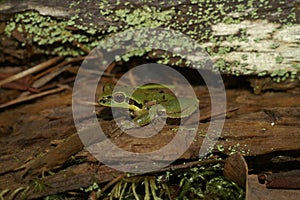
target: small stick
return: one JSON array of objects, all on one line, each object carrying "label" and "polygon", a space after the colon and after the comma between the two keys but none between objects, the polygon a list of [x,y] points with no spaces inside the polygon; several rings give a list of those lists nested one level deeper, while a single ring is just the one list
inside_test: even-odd
[{"label": "small stick", "polygon": [[19,79],[33,73],[41,70],[46,68],[64,58],[61,56],[60,56],[50,59],[47,61],[39,64],[26,70],[19,73],[11,76],[1,81],[0,82],[0,88],[3,85]]},{"label": "small stick", "polygon": [[16,104],[27,101],[31,100],[44,96],[56,93],[64,90],[68,88],[69,87],[63,86],[60,87],[55,89],[50,90],[40,93],[32,95],[21,97],[13,100],[4,104],[0,105],[0,109]]},{"label": "small stick", "polygon": [[74,81],[76,77],[74,76],[66,79],[64,79],[56,83],[54,83],[48,84],[38,89],[40,92],[43,91],[55,88],[56,87],[58,86],[56,85],[61,85],[66,84],[70,82],[73,82]]},{"label": "small stick", "polygon": [[217,113],[213,115],[210,113],[204,116],[200,117],[199,121],[201,122],[206,121],[213,118],[226,114],[230,112],[231,112],[235,111],[239,109],[239,107],[235,107],[235,108],[228,109],[224,112]]},{"label": "small stick", "polygon": [[52,73],[50,73],[35,81],[32,85],[33,88],[39,88],[41,87],[54,78],[63,72],[72,65],[69,65],[71,64],[67,65],[61,68],[57,68],[54,72],[53,70]]},{"label": "small stick", "polygon": [[111,186],[122,179],[127,175],[125,174],[121,174],[123,175],[120,175],[113,179],[102,188],[101,192],[103,192],[109,188]]},{"label": "small stick", "polygon": [[55,66],[40,73],[33,78],[36,80],[58,68],[64,67],[64,66],[72,63],[81,61],[85,59],[87,59],[87,57],[77,57],[73,58],[69,60],[65,60],[61,62]]},{"label": "small stick", "polygon": [[211,159],[206,159],[204,160],[194,161],[181,164],[175,165],[171,165],[164,168],[160,169],[156,171],[154,171],[154,173],[163,172],[171,170],[177,170],[184,169],[200,165],[203,166],[213,165],[216,164],[220,163],[224,163],[224,161],[223,160]]},{"label": "small stick", "polygon": [[91,52],[90,49],[89,49],[84,45],[76,41],[73,41],[73,45],[77,47],[78,47],[87,54],[89,54]]}]

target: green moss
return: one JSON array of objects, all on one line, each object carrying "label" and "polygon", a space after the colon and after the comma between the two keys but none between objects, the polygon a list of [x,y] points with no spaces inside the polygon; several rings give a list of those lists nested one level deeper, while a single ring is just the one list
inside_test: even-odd
[{"label": "green moss", "polygon": [[[86,34],[79,32],[74,33],[74,31],[68,29],[67,26],[74,26],[75,24],[74,20],[78,19],[78,15],[74,15],[70,20],[66,21],[58,21],[48,16],[43,16],[36,12],[30,11],[28,12],[16,14],[14,18],[6,25],[5,32],[9,37],[12,31],[16,30],[23,34],[25,40],[22,46],[29,45],[36,45],[38,51],[52,55],[74,56],[83,55],[87,53],[83,51],[76,45],[73,43],[79,43],[83,45],[88,49],[93,48],[96,44],[91,42],[96,40],[100,41],[102,37],[96,36],[98,37],[94,38],[89,35],[94,35],[97,33],[97,29],[90,28],[80,25],[76,27],[86,32]],[[52,44],[53,45],[52,50],[51,48]],[[47,50],[51,49],[51,51]]]},{"label": "green moss", "polygon": [[218,51],[217,55],[225,55],[230,52],[231,52],[231,48],[229,47],[220,47]]},{"label": "green moss", "polygon": [[296,71],[289,71],[282,69],[277,70],[273,71],[270,75],[274,81],[279,83],[280,82],[285,80],[289,78],[289,79],[293,80],[297,77],[298,73],[297,69]]},{"label": "green moss", "polygon": [[243,54],[241,57],[242,60],[246,61],[248,59],[248,55],[247,54]]},{"label": "green moss", "polygon": [[157,27],[161,26],[171,19],[174,12],[171,10],[161,11],[157,8],[151,7],[145,5],[140,8],[134,9],[136,10],[131,11],[128,9],[120,9],[115,11],[115,13],[116,19],[120,20],[129,26],[134,26],[135,28],[144,27]]},{"label": "green moss", "polygon": [[281,45],[279,44],[274,43],[272,44],[271,44],[270,48],[273,49],[275,49],[279,47]]},{"label": "green moss", "polygon": [[221,71],[225,71],[227,66],[226,61],[224,59],[220,59],[215,62],[215,67],[219,69]]},{"label": "green moss", "polygon": [[300,64],[292,64],[292,67],[296,70],[300,70]]},{"label": "green moss", "polygon": [[[250,1],[236,0],[231,1],[225,0],[206,0],[200,1],[192,0],[189,5],[179,1],[165,2],[149,6],[142,3],[138,6],[130,2],[122,1],[118,0],[113,4],[106,0],[95,3],[86,1],[78,0],[70,3],[69,7],[74,13],[70,19],[65,21],[55,20],[48,16],[42,16],[35,12],[19,13],[8,23],[5,30],[8,36],[14,29],[23,32],[26,40],[21,46],[32,45],[38,45],[38,51],[54,55],[66,55],[73,56],[84,55],[87,53],[81,49],[80,45],[87,49],[92,49],[101,43],[103,38],[108,35],[130,29],[145,27],[165,27],[179,31],[186,34],[191,38],[195,39],[200,45],[208,42],[212,43],[212,47],[206,48],[211,56],[221,55],[225,57],[229,52],[234,51],[233,47],[220,47],[220,44],[224,41],[232,42],[236,40],[243,42],[248,42],[249,36],[246,29],[241,29],[239,35],[232,35],[221,37],[212,36],[212,26],[219,23],[234,24],[238,24],[244,20],[264,19],[268,16],[273,16],[275,22],[281,23],[282,27],[293,25],[296,21],[296,9],[291,7],[288,11],[281,8],[280,5],[285,6],[287,1],[283,0],[277,3],[267,0],[248,0]],[[243,55],[240,60],[233,63],[223,63],[219,61],[216,65],[220,67],[221,71],[225,70],[226,72],[233,73],[232,67],[243,68],[244,63],[241,62],[248,59]],[[122,59],[128,60],[133,56],[142,55],[136,52],[123,56]],[[168,64],[171,60],[168,55],[159,61]],[[237,74],[242,73],[253,73],[245,68],[237,71]],[[170,45],[187,45],[177,41],[169,41]],[[184,65],[184,59],[179,59],[173,64],[180,65]],[[276,63],[283,63],[283,58],[279,55],[276,59]],[[279,48],[279,44],[272,44],[269,48],[274,49]],[[68,27],[76,27],[79,31],[69,29]],[[190,49],[193,50],[193,44],[187,44]],[[260,42],[261,38],[257,38],[254,42]],[[276,14],[274,15],[274,10],[276,10]]]},{"label": "green moss", "polygon": [[[97,189],[99,191],[97,197],[104,198],[131,199],[152,199],[156,200],[165,199],[201,199],[213,196],[219,199],[244,199],[245,193],[238,185],[225,179],[223,176],[223,170],[221,164],[217,164],[212,166],[197,166],[183,170],[169,171],[160,174],[149,176],[128,176],[115,184],[111,191],[104,193]],[[176,197],[172,196],[176,192]]]},{"label": "green moss", "polygon": [[279,55],[275,57],[275,60],[277,64],[281,64],[283,62],[284,58],[283,56]]}]

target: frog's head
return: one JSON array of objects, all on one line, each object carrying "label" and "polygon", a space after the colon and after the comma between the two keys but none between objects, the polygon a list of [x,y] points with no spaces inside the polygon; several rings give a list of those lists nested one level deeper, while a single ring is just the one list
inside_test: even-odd
[{"label": "frog's head", "polygon": [[135,110],[135,111],[140,109],[136,102],[128,95],[127,96],[126,91],[127,90],[123,91],[121,86],[119,90],[120,91],[114,91],[114,85],[112,84],[106,84],[103,89],[103,93],[99,96],[98,101],[99,104],[103,106],[110,107],[126,108],[131,110]]},{"label": "frog's head", "polygon": [[126,94],[120,91],[121,92],[114,92],[113,94],[114,85],[112,84],[107,84],[103,87],[103,91],[102,93],[99,97],[98,99],[98,103],[103,106],[110,107],[123,107],[128,108],[129,101],[127,97],[126,98]]}]

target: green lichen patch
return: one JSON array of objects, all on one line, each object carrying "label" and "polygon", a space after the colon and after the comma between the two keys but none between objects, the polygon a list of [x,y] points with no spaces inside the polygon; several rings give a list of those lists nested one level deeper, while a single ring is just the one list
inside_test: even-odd
[{"label": "green lichen patch", "polygon": [[93,36],[95,30],[86,28],[85,30],[79,26],[75,28],[70,27],[76,24],[72,21],[75,17],[67,21],[57,20],[49,16],[43,16],[36,12],[32,11],[28,11],[28,12],[16,14],[6,25],[5,32],[9,37],[13,31],[17,31],[22,34],[25,39],[21,45],[22,46],[27,46],[27,45],[36,47],[35,51],[37,52],[45,53],[49,55],[76,56],[83,55],[87,54],[79,45],[85,46],[86,49],[91,49],[97,46],[97,42],[96,44],[95,41],[99,41],[103,38],[100,36]]},{"label": "green lichen patch", "polygon": [[115,16],[116,16],[114,20],[120,21],[126,24],[125,29],[131,27],[139,28],[142,27],[158,27],[162,26],[173,17],[171,16],[175,14],[173,10],[168,10],[162,11],[159,9],[154,7],[150,7],[146,5],[145,5],[141,7],[136,9],[131,12],[130,11],[129,9],[120,9],[115,11]]}]

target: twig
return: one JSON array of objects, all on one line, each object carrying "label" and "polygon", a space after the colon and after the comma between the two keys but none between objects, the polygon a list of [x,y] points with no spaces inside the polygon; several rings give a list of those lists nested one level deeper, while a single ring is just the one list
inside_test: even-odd
[{"label": "twig", "polygon": [[71,63],[77,62],[81,61],[85,59],[90,59],[87,57],[76,57],[74,58],[73,58],[69,60],[65,60],[53,67],[49,69],[42,72],[34,77],[35,80],[38,79],[43,76],[53,71],[53,70],[57,70],[55,69],[63,67]]},{"label": "twig", "polygon": [[0,88],[3,85],[19,79],[33,73],[41,70],[46,68],[64,58],[61,56],[60,56],[53,58],[48,60],[48,61],[42,63],[28,69],[19,73],[9,77],[1,81],[0,82]]},{"label": "twig", "polygon": [[38,89],[40,92],[43,91],[55,88],[56,87],[59,85],[63,85],[74,81],[76,77],[74,76],[72,77],[70,77],[66,79],[64,79],[54,83],[48,84]]},{"label": "twig", "polygon": [[50,90],[40,93],[32,95],[21,97],[13,100],[4,104],[0,105],[0,109],[13,105],[23,102],[31,100],[44,96],[56,93],[64,90],[68,88],[69,87],[63,86],[60,87],[55,89]]},{"label": "twig", "polygon": [[111,186],[122,179],[127,175],[125,174],[121,174],[123,175],[120,175],[113,179],[102,188],[101,191],[102,192],[106,191],[110,186]]},{"label": "twig", "polygon": [[67,65],[61,68],[59,68],[55,70],[51,73],[37,80],[33,83],[32,87],[36,88],[40,88],[41,87],[54,78],[63,72],[68,68],[72,66],[70,65],[71,64]]},{"label": "twig", "polygon": [[77,47],[78,47],[87,54],[89,54],[91,52],[90,49],[89,49],[84,45],[76,41],[73,41],[73,45]]},{"label": "twig", "polygon": [[[223,160],[211,159],[205,159],[207,160],[203,160],[188,162],[183,164],[173,165],[166,167],[156,171],[154,172],[163,172],[171,170],[177,170],[189,168],[200,165],[203,166],[213,165],[216,164],[220,163],[224,163],[224,161]],[[153,173],[152,171],[151,173]]]},{"label": "twig", "polygon": [[[24,77],[19,79],[15,81],[2,85],[2,88],[7,89],[21,90],[25,91],[29,91],[33,93],[37,93],[38,91],[38,90],[30,86],[30,84],[32,77],[30,76],[26,76]],[[7,73],[0,73],[0,79],[3,79],[11,76],[15,74]]]},{"label": "twig", "polygon": [[235,107],[235,108],[228,109],[224,112],[217,113],[213,115],[210,113],[204,116],[200,117],[199,121],[202,122],[206,121],[210,119],[213,119],[214,118],[225,114],[226,116],[227,113],[235,111],[239,109],[239,107]]}]

